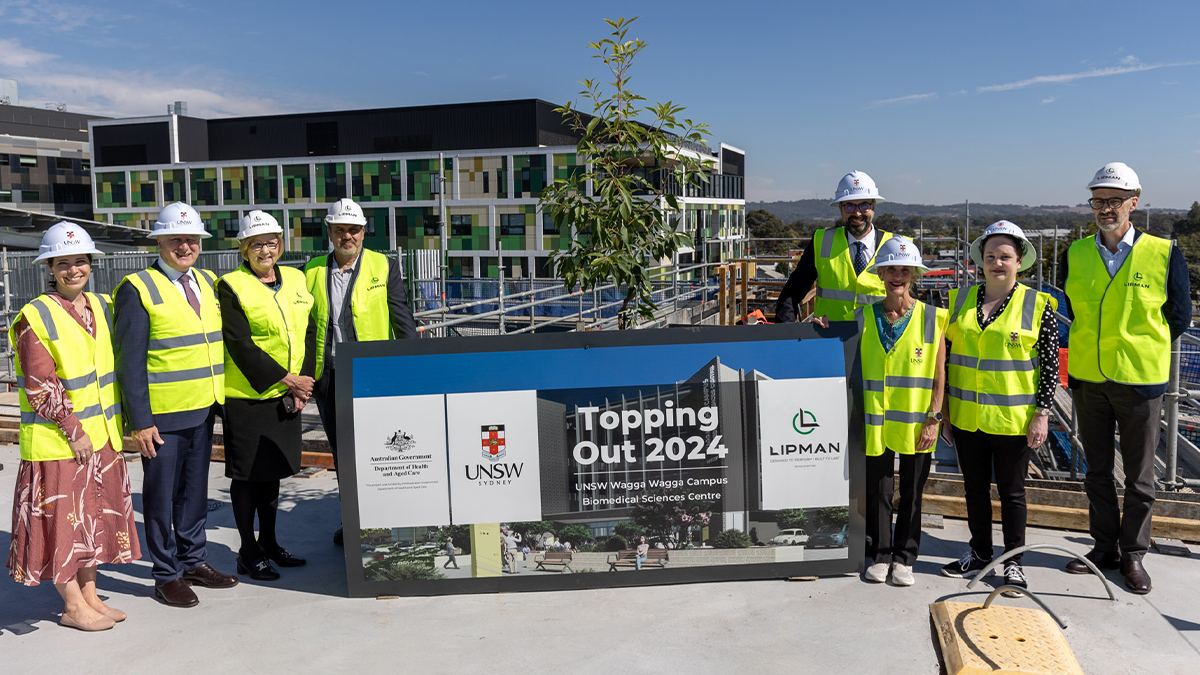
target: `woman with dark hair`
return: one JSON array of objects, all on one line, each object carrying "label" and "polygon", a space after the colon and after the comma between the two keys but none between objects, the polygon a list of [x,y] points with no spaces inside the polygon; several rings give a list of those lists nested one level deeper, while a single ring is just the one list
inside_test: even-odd
[{"label": "woman with dark hair", "polygon": [[9,332],[9,343],[17,348],[16,373],[19,387],[21,460],[14,495],[12,536],[7,563],[13,580],[31,587],[50,579],[65,602],[60,624],[85,631],[107,630],[126,618],[125,612],[107,606],[97,595],[97,565],[130,562],[140,557],[128,475],[122,455],[122,423],[111,336],[112,318],[109,298],[84,291],[90,277],[92,256],[102,255],[83,228],[61,221],[47,230],[34,262],[46,261],[51,274],[50,289],[23,307]]},{"label": "woman with dark hair", "polygon": [[[222,313],[226,396],[224,419],[226,474],[231,480],[230,496],[241,543],[237,558],[238,572],[257,580],[273,581],[280,577],[272,562],[284,568],[306,565],[306,560],[287,551],[275,539],[280,481],[300,470],[302,432],[300,412],[312,394],[315,365],[315,323],[310,314],[313,300],[301,271],[276,264],[283,247],[282,229],[272,216],[256,209],[243,218],[238,236],[243,265],[217,280],[217,296]],[[258,536],[254,528],[255,514],[258,518]]]},{"label": "woman with dark hair", "polygon": [[[942,567],[943,575],[971,579],[991,563],[993,556],[990,487],[994,473],[1000,501],[1004,551],[1024,546],[1027,511],[1024,486],[1032,449],[1047,441],[1049,415],[1058,378],[1058,331],[1053,297],[1017,283],[1017,273],[1034,265],[1039,255],[1018,226],[1006,220],[990,225],[971,246],[971,258],[986,280],[983,285],[951,291],[947,366],[949,417],[963,481],[971,536],[969,549],[961,558]],[[1004,561],[1004,584],[1025,588],[1027,584],[1019,554]]]}]

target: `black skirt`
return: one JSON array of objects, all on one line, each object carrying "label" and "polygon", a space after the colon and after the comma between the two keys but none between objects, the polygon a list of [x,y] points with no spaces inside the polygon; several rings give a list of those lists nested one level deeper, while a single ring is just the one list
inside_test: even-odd
[{"label": "black skirt", "polygon": [[283,396],[265,400],[228,398],[224,404],[223,431],[225,450],[225,474],[228,478],[251,481],[269,481],[280,480],[299,472],[301,465],[302,425],[299,412],[288,414],[283,407]]}]

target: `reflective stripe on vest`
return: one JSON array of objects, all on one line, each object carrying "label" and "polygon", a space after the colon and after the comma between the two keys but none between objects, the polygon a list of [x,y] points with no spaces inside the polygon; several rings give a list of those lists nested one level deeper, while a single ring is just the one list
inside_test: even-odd
[{"label": "reflective stripe on vest", "polygon": [[[236,296],[247,319],[253,343],[271,357],[291,374],[298,374],[305,358],[305,336],[313,299],[306,287],[304,274],[298,270],[283,266],[276,267],[282,282],[278,291],[274,291],[243,266],[219,278],[218,283],[227,284]],[[226,397],[262,400],[283,396],[288,390],[283,384],[276,383],[261,393],[253,387],[226,350],[224,364]]]},{"label": "reflective stripe on vest", "polygon": [[1063,286],[1075,317],[1070,329],[1070,357],[1068,361],[1068,374],[1077,379],[1090,382],[1112,381],[1132,385],[1155,385],[1167,383],[1169,373],[1172,335],[1161,308],[1167,299],[1166,287],[1172,243],[1168,240],[1143,233],[1135,241],[1122,266],[1111,278],[1096,246],[1095,236],[1076,241],[1068,250],[1068,278]]},{"label": "reflective stripe on vest", "polygon": [[887,449],[902,454],[914,454],[922,428],[928,418],[936,372],[937,353],[945,333],[948,312],[919,302],[914,307],[908,324],[890,352],[885,352],[876,327],[876,312],[882,311],[879,304],[857,309],[854,315],[859,327],[864,397],[864,417],[865,421],[864,450],[868,456],[879,456]]},{"label": "reflective stripe on vest", "polygon": [[[96,320],[94,338],[52,298],[40,296],[22,308],[17,319],[24,317],[36,337],[54,360],[56,374],[73,409],[73,413],[97,450],[109,443],[116,452],[122,449],[122,422],[111,337],[111,310],[107,296],[85,293],[96,319],[103,315],[104,321]],[[21,457],[29,461],[45,461],[74,458],[68,442],[55,423],[39,416],[30,404],[25,387],[26,383],[18,355],[15,366],[19,391]],[[14,320],[14,327],[9,330],[10,345],[17,345]]]},{"label": "reflective stripe on vest", "polygon": [[[875,251],[871,251],[867,268],[856,276],[847,235],[843,227],[833,227],[819,230],[814,234],[814,250],[820,250],[814,262],[817,272],[816,300],[813,311],[816,316],[827,316],[831,321],[852,320],[856,308],[870,305],[883,299],[886,288],[877,273],[867,271],[875,258]],[[893,235],[876,230],[876,250]]]},{"label": "reflective stripe on vest", "polygon": [[979,431],[1000,435],[1024,435],[1036,411],[1036,397],[1040,374],[1036,346],[1046,305],[1053,302],[1049,295],[1019,284],[1003,313],[984,329],[979,326],[977,307],[982,286],[951,290],[951,303],[956,313],[951,317],[948,335],[951,350],[947,357],[947,373],[951,424],[966,431]]},{"label": "reflective stripe on vest", "polygon": [[[389,269],[387,256],[363,248],[353,286],[350,292],[350,308],[356,341],[386,340],[393,338],[391,327],[387,291]],[[331,253],[311,259],[305,268],[307,287],[314,299],[314,315],[316,320],[317,375],[321,374],[324,366],[325,344],[330,337],[328,280],[335,260]]]},{"label": "reflective stripe on vest", "polygon": [[148,394],[153,415],[204,409],[224,401],[224,349],[219,308],[212,284],[216,277],[212,272],[195,268],[194,286],[201,309],[199,316],[169,278],[154,266],[125,277],[118,286],[127,283],[134,287],[149,320],[147,355]]}]

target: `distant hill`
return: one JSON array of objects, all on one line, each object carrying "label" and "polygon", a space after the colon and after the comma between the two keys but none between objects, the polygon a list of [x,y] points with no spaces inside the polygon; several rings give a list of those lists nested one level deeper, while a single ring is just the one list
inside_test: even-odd
[{"label": "distant hill", "polygon": [[[786,224],[798,221],[831,221],[836,219],[837,213],[826,200],[816,199],[807,200],[747,203],[747,210],[763,209],[771,213]],[[1090,209],[1083,203],[1073,206],[1055,205],[1032,206],[1009,204],[970,203],[972,217],[1081,214],[1090,216]],[[907,204],[892,202],[881,202],[877,213],[891,213],[901,219],[914,215],[925,217],[960,217],[964,215],[964,204],[937,205]],[[1181,213],[1185,211],[1153,209],[1156,213],[1163,211]]]}]

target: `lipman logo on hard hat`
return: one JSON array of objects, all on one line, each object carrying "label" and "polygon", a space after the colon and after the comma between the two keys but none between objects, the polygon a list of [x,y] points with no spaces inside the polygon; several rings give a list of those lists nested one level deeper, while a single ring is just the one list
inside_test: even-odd
[{"label": "lipman logo on hard hat", "polygon": [[1116,171],[1115,167],[1110,166],[1106,168],[1106,173],[1109,174],[1114,174],[1117,172]]}]

